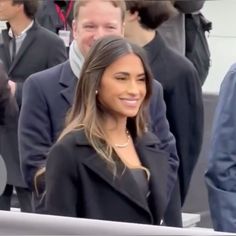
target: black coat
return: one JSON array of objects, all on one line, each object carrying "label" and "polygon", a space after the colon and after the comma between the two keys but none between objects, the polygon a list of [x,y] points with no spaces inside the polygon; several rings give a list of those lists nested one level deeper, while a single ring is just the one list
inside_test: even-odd
[{"label": "black coat", "polygon": [[[32,75],[26,82],[24,88],[24,92],[21,112],[19,122],[19,132],[20,154],[23,173],[26,181],[30,188],[34,189],[34,177],[36,172],[40,167],[45,166],[47,155],[52,145],[54,144],[63,128],[65,117],[73,102],[73,97],[78,79],[76,78],[71,69],[69,61],[66,62],[44,71]],[[178,158],[176,153],[174,136],[169,132],[169,128],[166,115],[165,105],[163,99],[163,93],[162,86],[157,81],[153,81],[153,94],[151,98],[150,113],[152,121],[151,125],[154,133],[158,136],[160,148],[165,150],[170,153],[169,157],[169,161],[172,168],[172,180],[175,181],[176,179],[178,164]],[[32,102],[35,106],[30,106]]]},{"label": "black coat", "polygon": [[[2,31],[0,35],[0,57],[6,69],[9,78],[17,84],[15,99],[19,107],[21,106],[22,90],[23,84],[28,76],[36,72],[41,71],[60,63],[66,60],[66,50],[63,41],[55,34],[38,25],[35,21],[33,25],[29,30],[13,62],[11,61],[9,49],[9,44],[11,39],[8,34],[8,29]],[[6,163],[8,176],[8,184],[19,186],[25,186],[20,169],[18,149],[17,131],[18,113],[12,118],[11,124],[0,128],[0,151]]]},{"label": "black coat", "polygon": [[179,156],[180,163],[179,170],[179,184],[177,183],[171,197],[165,216],[165,223],[170,226],[180,226],[182,225],[180,212],[186,196],[193,171],[199,156],[201,148],[203,132],[203,108],[202,93],[197,72],[189,60],[168,47],[160,35],[157,32],[155,38],[144,47],[147,50],[151,68],[155,78],[157,80],[162,84],[164,92],[164,98],[167,109],[167,118],[169,122],[171,131],[174,135],[176,139],[177,152]]},{"label": "black coat", "polygon": [[26,37],[23,42],[13,62],[11,60],[9,48],[9,44],[11,39],[8,33],[8,29],[2,31],[2,34],[0,34],[0,58],[5,66],[7,73],[9,77],[12,81],[17,83],[16,98],[19,105],[21,105],[22,89],[23,84],[27,77],[28,77],[32,74],[46,69],[61,63],[67,59],[66,49],[62,40],[55,34],[42,27],[35,21],[33,25],[29,30]]},{"label": "black coat", "polygon": [[10,99],[10,90],[8,86],[8,78],[6,73],[4,69],[2,64],[0,62],[0,123],[1,127],[5,122],[6,116],[6,109],[9,103]]},{"label": "black coat", "polygon": [[116,177],[106,163],[99,156],[89,143],[83,131],[82,130],[72,132],[66,136],[59,142],[55,144],[49,154],[46,169],[46,209],[49,214],[96,219],[139,223],[152,224],[158,225],[163,217],[170,194],[169,187],[174,185],[171,177],[172,173],[168,160],[169,153],[159,150],[159,141],[156,136],[150,133],[145,133],[143,137],[135,141],[136,150],[143,165],[149,169],[151,175],[149,185],[150,195],[148,201],[140,190],[128,168],[124,169],[124,165],[121,161],[117,160],[117,172]]},{"label": "black coat", "polygon": [[167,110],[167,118],[169,122],[171,131],[174,135],[176,139],[177,152],[180,160],[179,172],[179,176],[181,196],[181,202],[183,203],[187,193],[192,174],[200,153],[203,134],[203,106],[202,91],[197,72],[191,62],[168,47],[160,35],[156,32],[156,37],[144,48],[147,50],[151,68],[156,80],[160,82],[163,87],[164,93],[164,98]]}]

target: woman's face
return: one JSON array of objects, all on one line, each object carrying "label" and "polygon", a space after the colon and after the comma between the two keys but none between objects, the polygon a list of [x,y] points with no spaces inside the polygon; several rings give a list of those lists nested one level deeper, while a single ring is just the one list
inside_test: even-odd
[{"label": "woman's face", "polygon": [[106,109],[110,110],[111,114],[117,118],[122,117],[132,117],[136,116],[145,97],[146,93],[146,86],[145,73],[142,62],[139,57],[134,54],[128,54],[123,56],[116,61],[112,63],[109,67],[107,67],[103,74],[97,96],[100,102]]}]

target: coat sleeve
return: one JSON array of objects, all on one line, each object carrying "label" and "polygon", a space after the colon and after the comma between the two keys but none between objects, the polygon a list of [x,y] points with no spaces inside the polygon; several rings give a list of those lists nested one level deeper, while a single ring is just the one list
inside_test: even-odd
[{"label": "coat sleeve", "polygon": [[160,149],[164,150],[169,153],[169,163],[171,170],[172,174],[170,184],[171,182],[171,186],[167,186],[171,193],[171,191],[177,178],[178,169],[179,163],[179,159],[177,154],[175,138],[174,137],[170,130],[169,124],[166,115],[166,107],[163,96],[163,89],[160,83],[155,80],[153,80],[153,93],[152,95],[149,110],[150,108],[151,128],[153,133],[157,136],[160,141]]},{"label": "coat sleeve", "polygon": [[173,82],[177,85],[174,85],[172,90],[166,92],[165,96],[165,100],[167,103],[167,117],[169,121],[171,129],[176,138],[177,150],[179,157],[180,161],[179,172],[179,177],[181,197],[181,201],[182,205],[183,205],[189,186],[193,171],[199,156],[201,149],[203,134],[203,102],[201,86],[199,81],[198,74],[193,65],[188,62],[182,70],[180,74],[176,77],[177,79]]},{"label": "coat sleeve", "polygon": [[210,210],[214,228],[215,230],[232,232],[236,232],[236,154],[236,147],[235,143],[236,137],[236,112],[234,108],[236,100],[236,63],[226,75],[222,83],[220,91],[219,98],[214,118],[210,154],[207,170],[205,177],[207,186]]},{"label": "coat sleeve", "polygon": [[46,168],[46,209],[47,213],[54,215],[59,215],[66,216],[77,217],[78,185],[78,179],[77,175],[75,159],[68,145],[64,145],[63,141],[54,145],[48,156]]},{"label": "coat sleeve", "polygon": [[23,91],[22,108],[20,113],[19,122],[18,132],[19,148],[22,171],[26,182],[32,190],[35,187],[33,182],[35,174],[39,168],[44,167],[46,160],[46,156],[49,150],[52,145],[51,134],[51,123],[49,117],[49,113],[47,104],[41,88],[38,83],[37,75],[33,75],[27,79],[24,85]]}]

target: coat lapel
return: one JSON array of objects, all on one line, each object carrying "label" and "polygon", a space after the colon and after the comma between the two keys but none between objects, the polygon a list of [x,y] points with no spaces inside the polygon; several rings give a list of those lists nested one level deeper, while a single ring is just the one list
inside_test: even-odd
[{"label": "coat lapel", "polygon": [[4,30],[3,30],[1,35],[2,37],[2,41],[1,43],[3,48],[3,52],[5,56],[6,61],[5,59],[4,61],[6,64],[5,65],[7,69],[8,70],[9,70],[11,62],[10,53],[9,48],[10,38],[8,34],[8,29]]},{"label": "coat lapel", "polygon": [[[118,161],[117,174],[114,176],[111,170],[108,169],[106,162],[102,160],[92,148],[90,149],[91,151],[86,158],[83,159],[83,163],[98,176],[102,179],[114,189],[136,205],[144,210],[144,214],[146,213],[150,219],[154,224],[159,224],[163,217],[165,212],[168,201],[167,197],[169,180],[169,173],[170,171],[168,163],[168,153],[159,150],[158,146],[160,142],[154,135],[150,133],[146,133],[141,139],[137,139],[135,142],[136,149],[142,164],[149,169],[151,176],[149,185],[150,191],[150,195],[148,200],[141,194],[138,186],[128,168],[124,169],[124,165]],[[90,146],[84,133],[81,139],[81,134],[77,139],[77,145],[83,145]]]},{"label": "coat lapel", "polygon": [[69,61],[68,61],[64,63],[62,68],[61,70],[59,82],[62,88],[60,92],[61,95],[70,106],[72,105],[77,82],[79,81],[73,73],[71,69]]},{"label": "coat lapel", "polygon": [[[117,167],[117,171],[115,175],[113,173],[109,168],[106,162],[101,159],[95,151],[91,147],[91,155],[88,155],[88,157],[83,159],[83,163],[98,176],[102,179],[113,188],[113,189],[121,194],[130,201],[134,203],[143,210],[144,214],[145,214],[150,218],[150,222],[153,222],[153,218],[148,206],[147,200],[144,195],[140,192],[139,188],[132,175],[129,169],[125,167],[122,162],[118,161]],[[80,137],[78,141],[79,145],[89,145],[87,141],[83,142]],[[83,140],[87,140],[84,134]]]},{"label": "coat lapel", "polygon": [[117,171],[116,175],[114,175],[105,162],[95,153],[95,154],[90,156],[84,160],[84,164],[91,170],[95,173],[115,190],[121,194],[126,198],[144,210],[149,217],[150,217],[152,222],[152,216],[150,211],[146,200],[139,190],[138,186],[128,168],[125,168],[123,164],[118,165]]},{"label": "coat lapel", "polygon": [[8,73],[10,74],[14,69],[20,60],[22,58],[29,47],[33,42],[36,36],[35,31],[39,26],[38,27],[38,23],[34,22],[33,26],[27,31],[27,34],[25,38],[22,43],[21,47],[20,47],[18,52],[17,52],[16,56],[9,69]]},{"label": "coat lapel", "polygon": [[140,159],[142,163],[145,167],[149,169],[151,176],[149,186],[150,187],[149,206],[154,218],[154,222],[159,223],[163,216],[165,212],[166,206],[168,202],[167,198],[168,188],[168,176],[169,172],[168,161],[168,153],[161,151],[160,152],[158,147],[159,143],[158,139],[154,135],[150,133],[146,133],[142,139],[136,142],[136,149],[138,153]]}]

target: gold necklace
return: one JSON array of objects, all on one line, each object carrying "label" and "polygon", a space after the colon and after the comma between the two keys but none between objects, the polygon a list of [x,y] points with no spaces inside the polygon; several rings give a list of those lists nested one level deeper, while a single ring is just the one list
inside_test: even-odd
[{"label": "gold necklace", "polygon": [[130,139],[130,135],[128,130],[126,130],[127,138],[127,142],[123,144],[114,144],[115,147],[120,148],[126,148],[128,146]]}]

